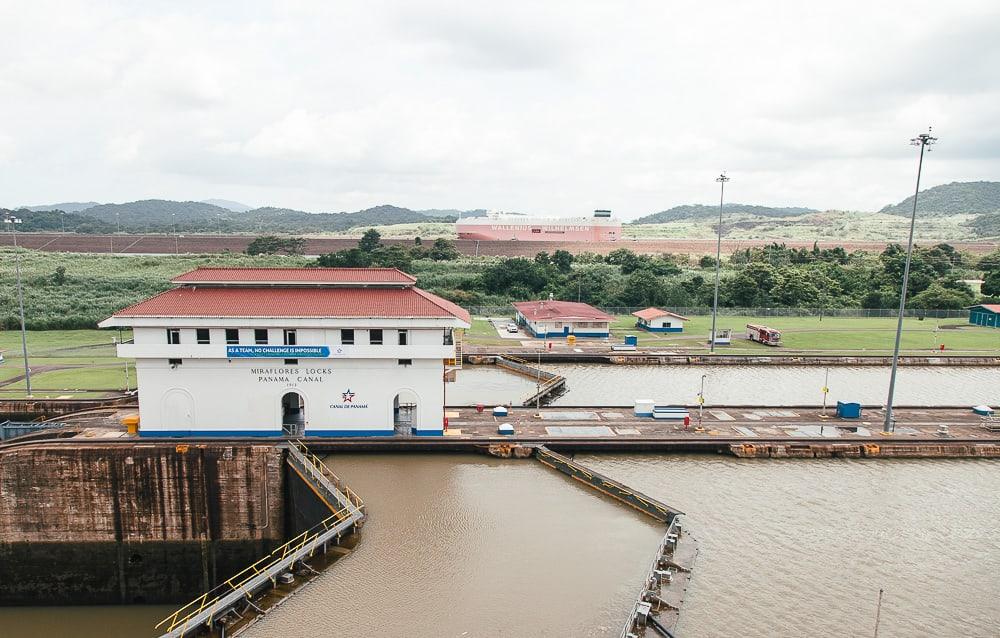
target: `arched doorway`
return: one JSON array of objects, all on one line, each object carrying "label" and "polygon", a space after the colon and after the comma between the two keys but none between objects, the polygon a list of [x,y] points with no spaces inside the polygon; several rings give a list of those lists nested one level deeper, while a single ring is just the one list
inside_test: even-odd
[{"label": "arched doorway", "polygon": [[296,436],[300,436],[304,433],[305,419],[305,401],[303,396],[297,392],[291,391],[284,394],[281,398],[281,424],[283,433],[287,435]]},{"label": "arched doorway", "polygon": [[184,389],[174,388],[169,390],[163,395],[161,407],[161,426],[166,430],[182,432],[190,432],[194,427],[195,422],[194,413],[194,400],[190,393]]},{"label": "arched doorway", "polygon": [[418,399],[417,395],[411,390],[402,390],[393,398],[393,420],[395,432],[401,434],[410,434],[414,428],[418,425],[417,417]]}]

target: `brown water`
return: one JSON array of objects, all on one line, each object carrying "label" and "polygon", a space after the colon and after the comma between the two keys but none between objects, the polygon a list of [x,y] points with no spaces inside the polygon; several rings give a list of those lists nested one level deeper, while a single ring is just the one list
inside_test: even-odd
[{"label": "brown water", "polygon": [[700,552],[677,633],[685,638],[728,636],[872,636],[878,590],[884,588],[879,638],[924,636],[986,638],[1000,635],[1000,462],[987,460],[852,460],[766,461],[698,456],[668,458],[653,456],[577,456],[577,460],[685,511],[687,526],[699,540]]},{"label": "brown water", "polygon": [[[694,405],[700,388],[701,378],[705,374],[706,406],[754,405],[758,406],[821,405],[826,368],[815,366],[688,366],[569,364],[543,364],[543,368],[567,377],[566,392],[551,403],[564,406],[632,406],[635,399],[652,399],[661,403]],[[1000,404],[1000,367],[923,366],[900,368],[895,397],[896,404],[914,406]],[[461,405],[510,403],[518,405],[535,391],[535,381],[492,366],[469,366],[458,373],[457,382],[448,385],[448,405]],[[889,376],[889,367],[829,367],[830,406],[838,400],[882,405],[886,399]]]},{"label": "brown water", "polygon": [[[826,368],[815,366],[690,366],[562,364],[543,366],[566,377],[568,392],[554,401],[555,406],[602,405],[631,406],[637,398],[653,399],[659,402],[692,405],[696,403],[702,375],[706,375],[705,384],[706,405],[751,405],[768,406],[821,404]],[[1000,367],[923,366],[899,368],[895,397],[895,404],[914,406],[1000,404]],[[829,400],[833,405],[837,400],[882,405],[886,401],[890,369],[886,367],[829,367]]]},{"label": "brown water", "polygon": [[249,632],[250,637],[375,636],[421,638],[476,636],[617,636],[664,530],[662,526],[531,460],[511,461],[475,456],[332,456],[326,462],[365,498],[370,514],[355,552],[338,563]]},{"label": "brown water", "polygon": [[[985,460],[745,460],[713,456],[587,455],[577,459],[687,512],[686,525],[699,539],[701,551],[676,635],[685,638],[728,636],[872,636],[878,588],[885,588],[880,638],[927,636],[986,638],[1000,634],[1000,462]],[[617,636],[662,531],[658,525],[535,462],[452,455],[334,455],[327,462],[368,500],[371,517],[355,550],[251,630],[251,638],[361,635],[424,637]],[[3,638],[145,636],[166,607],[0,608],[0,634]]]}]

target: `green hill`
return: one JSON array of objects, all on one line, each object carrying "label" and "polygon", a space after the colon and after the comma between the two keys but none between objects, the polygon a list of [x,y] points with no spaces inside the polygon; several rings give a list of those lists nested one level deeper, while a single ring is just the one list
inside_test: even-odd
[{"label": "green hill", "polygon": [[[980,182],[955,182],[930,188],[920,192],[918,203],[918,213],[945,215],[958,214],[976,214],[1000,212],[1000,182],[978,181]],[[912,214],[913,202],[913,195],[896,204],[883,207],[879,212],[883,213],[908,216]]]},{"label": "green hill", "polygon": [[[263,207],[245,211],[235,211],[206,202],[159,200],[143,200],[119,204],[102,204],[81,211],[80,215],[94,222],[94,228],[120,228],[125,232],[200,232],[255,233],[267,232],[298,233],[340,232],[360,226],[379,226],[433,222],[454,222],[463,211],[418,211],[390,205],[384,205],[349,213],[312,213],[287,208]],[[66,230],[74,230],[69,224]]]},{"label": "green hill", "polygon": [[[632,224],[655,224],[686,220],[695,220],[710,219],[718,216],[719,210],[717,206],[696,205],[681,205],[633,220]],[[771,207],[733,203],[723,205],[725,214],[743,214],[764,217],[791,217],[819,211],[813,209],[798,207]]]},{"label": "green hill", "polygon": [[66,202],[57,204],[45,205],[23,206],[20,209],[26,209],[31,211],[42,212],[60,211],[68,213],[75,213],[99,205],[98,202]]}]

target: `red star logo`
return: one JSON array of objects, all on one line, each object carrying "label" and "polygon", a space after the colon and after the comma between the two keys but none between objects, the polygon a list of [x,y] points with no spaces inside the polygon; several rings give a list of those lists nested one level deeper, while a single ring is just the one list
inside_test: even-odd
[{"label": "red star logo", "polygon": [[346,392],[342,393],[342,401],[346,403],[350,402],[352,403],[353,398],[355,395],[349,388]]}]

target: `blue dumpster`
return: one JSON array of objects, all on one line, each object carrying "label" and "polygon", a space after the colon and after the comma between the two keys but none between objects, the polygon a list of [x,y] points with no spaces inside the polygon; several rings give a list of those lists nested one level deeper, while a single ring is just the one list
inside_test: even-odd
[{"label": "blue dumpster", "polygon": [[847,419],[855,419],[861,417],[861,404],[852,402],[842,402],[838,401],[836,413],[837,417]]},{"label": "blue dumpster", "polygon": [[633,335],[626,335],[624,339],[625,345],[637,346],[637,336]]}]

